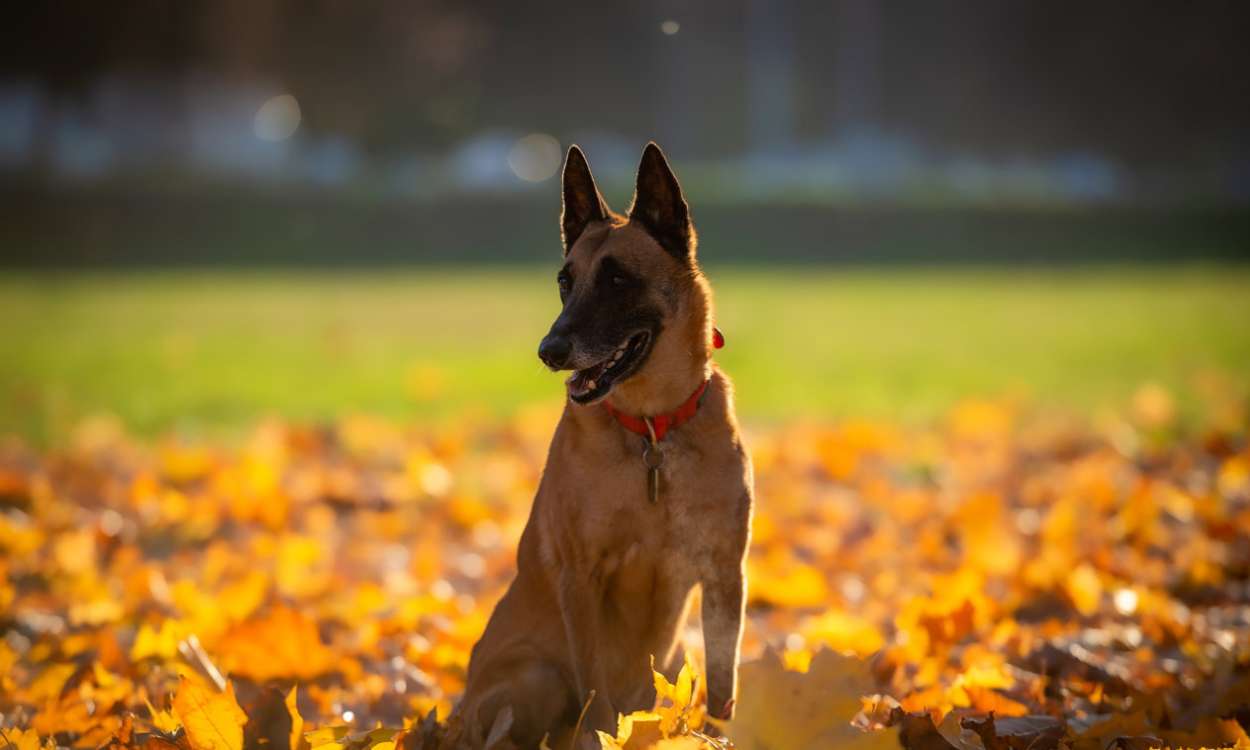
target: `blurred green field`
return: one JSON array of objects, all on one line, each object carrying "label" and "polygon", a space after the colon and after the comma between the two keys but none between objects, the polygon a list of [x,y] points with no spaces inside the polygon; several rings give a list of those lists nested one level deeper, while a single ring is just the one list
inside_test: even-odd
[{"label": "blurred green field", "polygon": [[[269,414],[314,420],[354,412],[437,419],[465,413],[499,414],[538,402],[554,404],[562,397],[562,377],[545,371],[533,352],[558,308],[553,265],[507,269],[445,268],[388,272],[147,272],[1,275],[0,284],[0,430],[42,439],[61,435],[84,415],[115,414],[137,431],[234,429]],[[1139,267],[1046,270],[910,269],[892,270],[712,268],[720,324],[729,344],[717,357],[737,381],[740,411],[747,420],[858,415],[915,420],[933,418],[961,397],[1019,394],[1039,405],[1081,410],[1123,406],[1142,382],[1162,382],[1184,401],[1196,376],[1213,371],[1226,373],[1243,391],[1250,382],[1250,269],[1243,266]]]}]

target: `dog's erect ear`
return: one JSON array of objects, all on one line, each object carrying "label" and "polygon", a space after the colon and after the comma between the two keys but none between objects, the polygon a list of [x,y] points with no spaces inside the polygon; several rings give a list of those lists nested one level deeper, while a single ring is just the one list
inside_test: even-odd
[{"label": "dog's erect ear", "polygon": [[584,155],[578,146],[573,145],[568,150],[562,176],[562,201],[561,228],[565,255],[591,222],[606,220],[610,211],[597,188]]},{"label": "dog's erect ear", "polygon": [[654,142],[650,142],[644,149],[638,172],[634,199],[629,214],[630,220],[640,222],[665,250],[683,262],[691,260],[695,252],[696,237],[690,220],[689,209],[677,180],[661,150]]}]

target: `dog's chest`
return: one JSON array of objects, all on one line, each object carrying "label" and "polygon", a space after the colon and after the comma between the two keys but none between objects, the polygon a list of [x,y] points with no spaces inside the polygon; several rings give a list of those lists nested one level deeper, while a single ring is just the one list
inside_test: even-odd
[{"label": "dog's chest", "polygon": [[707,482],[708,471],[699,454],[680,444],[660,445],[657,484],[652,492],[650,469],[639,441],[634,451],[626,451],[613,461],[598,462],[581,476],[577,501],[580,512],[576,514],[574,533],[587,545],[598,550],[613,568],[632,580],[654,577],[650,568],[657,561],[670,561],[683,553],[694,540],[690,533],[698,531],[700,514],[705,514],[708,500],[716,493],[712,483]]}]

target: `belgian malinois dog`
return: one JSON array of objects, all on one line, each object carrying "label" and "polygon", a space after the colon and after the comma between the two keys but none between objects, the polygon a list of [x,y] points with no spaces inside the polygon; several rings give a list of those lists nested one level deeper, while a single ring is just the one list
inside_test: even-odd
[{"label": "belgian malinois dog", "polygon": [[453,747],[534,748],[546,737],[554,750],[577,746],[599,747],[593,729],[615,733],[617,714],[652,708],[655,698],[651,666],[670,673],[680,666],[678,639],[695,587],[700,588],[709,714],[726,719],[733,714],[744,605],[744,566],[753,500],[753,471],[738,434],[730,381],[711,360],[712,348],[724,341],[713,327],[710,287],[696,260],[696,236],[680,186],[660,149],[651,142],[642,155],[633,203],[626,217],[609,211],[579,147],[569,149],[562,176],[564,263],[557,276],[562,309],[539,348],[539,357],[551,370],[572,370],[566,382],[568,399],[550,447],[546,467],[519,545],[516,578],[497,606],[471,656],[465,694],[449,723]]}]

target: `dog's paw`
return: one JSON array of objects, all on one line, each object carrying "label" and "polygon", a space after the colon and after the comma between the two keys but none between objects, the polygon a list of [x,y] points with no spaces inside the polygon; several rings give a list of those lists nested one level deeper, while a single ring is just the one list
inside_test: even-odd
[{"label": "dog's paw", "polygon": [[708,707],[708,715],[712,718],[723,721],[727,721],[733,718],[736,701],[734,698],[729,698],[723,702],[717,711],[716,703],[713,700],[709,700]]}]

